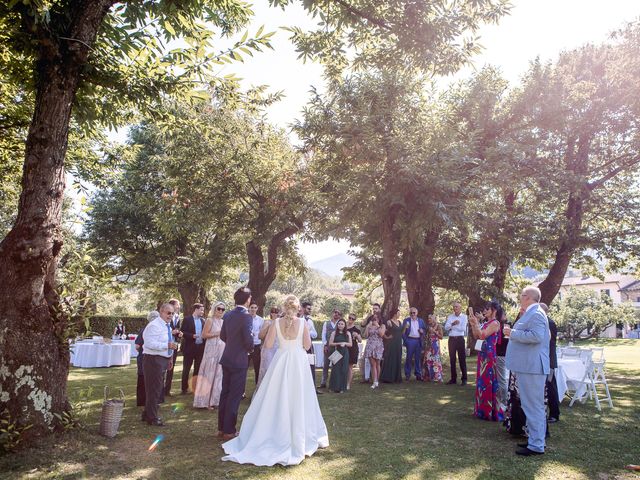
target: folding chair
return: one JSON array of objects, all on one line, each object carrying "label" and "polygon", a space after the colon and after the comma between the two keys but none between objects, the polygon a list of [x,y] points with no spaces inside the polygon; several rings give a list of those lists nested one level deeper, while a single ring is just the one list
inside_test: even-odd
[{"label": "folding chair", "polygon": [[[596,405],[599,411],[601,411],[601,401],[607,401],[611,409],[613,405],[605,374],[605,368],[604,347],[597,347],[592,349],[593,353],[589,374],[591,381],[591,388]],[[602,396],[598,395],[597,385],[604,385],[605,394]]]}]

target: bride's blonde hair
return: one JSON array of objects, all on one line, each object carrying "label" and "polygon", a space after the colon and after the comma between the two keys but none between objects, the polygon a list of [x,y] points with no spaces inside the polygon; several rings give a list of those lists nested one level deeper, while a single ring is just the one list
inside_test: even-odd
[{"label": "bride's blonde hair", "polygon": [[296,317],[300,308],[300,302],[298,298],[294,295],[288,295],[285,299],[283,303],[283,308],[284,316],[289,318]]}]

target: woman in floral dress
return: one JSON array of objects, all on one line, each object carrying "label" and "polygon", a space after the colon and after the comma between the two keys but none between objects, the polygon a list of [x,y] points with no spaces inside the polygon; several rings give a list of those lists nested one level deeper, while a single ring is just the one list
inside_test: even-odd
[{"label": "woman in floral dress", "polygon": [[496,367],[496,344],[498,339],[500,324],[496,317],[502,310],[498,302],[488,302],[483,311],[485,321],[480,327],[479,320],[483,318],[481,314],[477,317],[470,312],[469,322],[475,338],[483,340],[481,349],[478,353],[475,400],[474,405],[474,415],[481,419],[492,421],[502,420],[504,415],[498,398],[499,382]]},{"label": "woman in floral dress", "polygon": [[205,347],[202,361],[198,375],[198,379],[194,396],[193,406],[196,408],[207,408],[212,409],[218,407],[222,386],[222,367],[219,362],[224,351],[225,344],[220,338],[223,321],[222,317],[225,310],[225,304],[221,302],[217,302],[212,308],[212,314],[207,320],[203,329],[202,338],[206,339]]},{"label": "woman in floral dress", "polygon": [[440,341],[443,337],[442,327],[437,322],[435,315],[432,314],[428,316],[428,321],[426,341],[426,347],[423,356],[423,381],[443,382],[441,357],[440,356]]},{"label": "woman in floral dress", "polygon": [[383,339],[386,330],[384,325],[380,325],[377,317],[374,316],[369,324],[368,323],[365,329],[365,336],[367,340],[364,353],[365,358],[368,358],[371,366],[371,373],[373,384],[371,387],[373,389],[378,388],[378,382],[380,374],[380,362],[383,358],[384,348]]}]

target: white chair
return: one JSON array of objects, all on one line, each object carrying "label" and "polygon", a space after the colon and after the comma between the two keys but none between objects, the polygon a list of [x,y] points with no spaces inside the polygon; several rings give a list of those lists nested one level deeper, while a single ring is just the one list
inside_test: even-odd
[{"label": "white chair", "polygon": [[[605,370],[604,349],[600,347],[596,347],[588,350],[580,350],[579,355],[585,366],[585,372],[581,381],[575,382],[577,386],[569,406],[571,407],[576,400],[585,401],[587,396],[595,401],[597,409],[601,412],[601,400],[606,400],[612,409],[613,405],[605,375]],[[605,391],[605,396],[600,396],[597,389],[597,385],[604,385]]]}]

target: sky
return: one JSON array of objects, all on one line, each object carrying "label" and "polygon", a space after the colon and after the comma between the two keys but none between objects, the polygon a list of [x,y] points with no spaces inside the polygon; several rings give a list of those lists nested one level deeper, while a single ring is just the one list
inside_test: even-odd
[{"label": "sky", "polygon": [[[538,57],[544,60],[554,60],[561,51],[575,48],[587,43],[599,43],[605,41],[611,32],[622,27],[624,23],[640,17],[640,0],[512,0],[513,7],[510,15],[502,19],[498,25],[483,26],[478,33],[484,50],[473,59],[473,65],[464,68],[457,74],[445,81],[462,79],[486,65],[498,66],[507,80],[514,84],[527,69],[530,61]],[[271,92],[284,91],[284,99],[267,109],[268,120],[286,129],[298,118],[303,107],[309,98],[309,93],[312,86],[323,89],[322,67],[314,63],[305,63],[297,59],[297,53],[288,39],[289,33],[279,27],[288,26],[313,27],[315,21],[308,18],[298,2],[284,11],[269,7],[265,0],[254,4],[255,20],[249,29],[252,34],[262,25],[269,31],[276,31],[272,44],[275,48],[246,58],[245,62],[225,66],[221,74],[234,73],[243,79],[243,86],[268,85]],[[312,244],[300,244],[299,249],[309,263],[348,251],[349,244],[345,242],[329,241]]]}]

